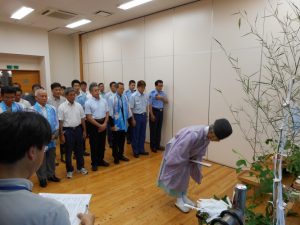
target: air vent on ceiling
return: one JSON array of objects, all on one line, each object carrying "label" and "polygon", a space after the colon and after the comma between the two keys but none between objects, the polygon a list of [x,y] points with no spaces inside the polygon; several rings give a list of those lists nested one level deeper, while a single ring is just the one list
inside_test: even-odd
[{"label": "air vent on ceiling", "polygon": [[113,15],[111,13],[103,11],[100,10],[100,11],[95,12],[95,15],[98,15],[103,17],[107,17]]},{"label": "air vent on ceiling", "polygon": [[44,11],[40,14],[47,16],[55,18],[62,19],[66,20],[71,19],[77,16],[78,15],[74,13],[61,10],[58,10],[48,9]]}]

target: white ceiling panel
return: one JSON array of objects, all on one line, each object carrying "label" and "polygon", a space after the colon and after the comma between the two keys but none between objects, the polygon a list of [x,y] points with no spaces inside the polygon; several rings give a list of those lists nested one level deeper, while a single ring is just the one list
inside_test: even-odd
[{"label": "white ceiling panel", "polygon": [[[124,11],[116,7],[122,3],[127,2],[127,0],[21,0],[0,0],[0,22],[16,23],[22,25],[42,28],[52,32],[68,34],[79,32],[86,32],[105,27],[140,17],[164,10],[175,7],[192,2],[196,0],[156,0],[126,11]],[[23,19],[19,21],[10,18],[11,14],[23,6],[30,7],[35,9],[34,12]],[[51,11],[50,12],[59,10],[76,14],[77,15],[70,19],[60,19],[51,17],[46,15],[41,14],[47,10]],[[83,18],[89,19],[93,21],[86,25],[77,28],[76,30],[65,28],[65,25]],[[111,13],[113,15],[106,17],[94,14],[99,11],[103,11]]]}]

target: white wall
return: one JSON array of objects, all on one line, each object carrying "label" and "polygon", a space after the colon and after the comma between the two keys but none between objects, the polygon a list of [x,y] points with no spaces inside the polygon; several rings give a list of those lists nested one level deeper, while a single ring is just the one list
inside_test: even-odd
[{"label": "white wall", "polygon": [[[49,53],[48,42],[48,34],[46,30],[28,27],[11,24],[0,22],[0,53],[6,53],[10,54],[40,57],[40,60],[38,64],[39,70],[41,71],[40,75],[42,85],[46,87],[50,85],[51,80],[50,75]],[[17,64],[20,59],[19,56],[13,56],[18,61],[12,62],[13,64]]]},{"label": "white wall", "polygon": [[41,57],[37,56],[32,56],[20,55],[12,54],[0,53],[0,69],[6,69],[7,65],[17,65],[19,66],[19,70],[40,70],[40,65]]},{"label": "white wall", "polygon": [[78,40],[78,36],[70,36],[59,34],[53,34],[49,33],[49,48],[50,60],[51,78],[52,82],[58,82],[66,86],[70,86],[73,79],[80,79],[80,70],[77,65],[79,65],[79,51],[78,47],[79,45]]},{"label": "white wall", "polygon": [[[228,118],[232,122],[234,131],[232,136],[221,143],[213,143],[209,146],[208,159],[230,166],[234,166],[238,156],[233,153],[232,149],[239,150],[247,159],[251,160],[254,153],[250,146],[245,140],[238,126],[234,124],[234,120],[230,111],[228,105],[241,106],[251,115],[255,117],[256,113],[247,108],[243,99],[243,92],[236,75],[224,53],[214,39],[219,40],[227,51],[240,58],[240,63],[244,73],[249,74],[259,71],[261,64],[261,50],[258,42],[250,36],[240,37],[249,31],[244,24],[238,27],[238,17],[232,15],[240,10],[246,10],[249,18],[254,21],[256,17],[262,18],[267,0],[204,0],[193,3],[113,26],[83,35],[83,56],[84,76],[87,81],[104,81],[107,87],[111,80],[127,82],[131,79],[144,79],[147,84],[147,92],[154,88],[154,80],[159,79],[164,80],[164,87],[170,99],[170,104],[166,107],[163,129],[163,143],[167,142],[179,129],[192,124],[206,124],[213,123],[215,119],[222,117]],[[264,28],[264,19],[260,19],[257,23],[257,29],[262,32]],[[243,126],[247,129],[248,124],[244,118],[240,118]],[[222,90],[225,98],[216,89]],[[268,31],[273,24],[268,23]]]},{"label": "white wall", "polygon": [[71,80],[80,78],[79,47],[79,42],[78,35],[69,36],[56,34],[48,34],[47,30],[5,23],[0,23],[0,68],[5,69],[7,65],[19,65],[19,70],[39,70],[40,72],[41,84],[49,90],[50,85],[54,80],[68,86],[70,85]]}]

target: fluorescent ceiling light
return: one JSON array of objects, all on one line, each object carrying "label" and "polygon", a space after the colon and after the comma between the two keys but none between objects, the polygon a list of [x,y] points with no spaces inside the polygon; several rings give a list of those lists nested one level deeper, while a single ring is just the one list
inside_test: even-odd
[{"label": "fluorescent ceiling light", "polygon": [[31,13],[33,10],[34,12],[34,9],[27,7],[23,7],[21,8],[14,13],[12,15],[10,18],[17,19],[19,20]]},{"label": "fluorescent ceiling light", "polygon": [[119,8],[125,10],[132,8],[145,3],[152,1],[153,0],[133,0],[126,3],[122,4],[117,8]]},{"label": "fluorescent ceiling light", "polygon": [[82,20],[77,21],[73,23],[67,25],[66,27],[70,28],[74,28],[80,26],[91,22],[91,21],[86,19],[82,19]]}]

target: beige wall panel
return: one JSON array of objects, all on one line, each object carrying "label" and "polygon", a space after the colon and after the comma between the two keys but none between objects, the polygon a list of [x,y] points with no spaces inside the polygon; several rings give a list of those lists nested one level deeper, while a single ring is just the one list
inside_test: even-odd
[{"label": "beige wall panel", "polygon": [[[260,18],[264,15],[264,11],[266,3],[266,0],[249,0],[245,1],[239,0],[214,0],[213,7],[213,37],[219,41],[227,49],[236,49],[253,47],[257,47],[259,44],[251,35],[243,37],[241,37],[250,31],[250,30],[245,21],[241,19],[241,24],[239,29],[239,15],[232,15],[240,11],[246,11],[248,16],[249,20],[254,22],[256,17]],[[259,32],[263,32],[263,20],[259,19],[258,18],[256,28]],[[214,41],[213,49],[218,49],[219,45]]]},{"label": "beige wall panel", "polygon": [[174,9],[166,11],[160,13],[145,17],[145,53],[146,57],[164,56],[168,56],[173,55],[173,19]]},{"label": "beige wall panel", "polygon": [[[83,79],[87,82],[89,83],[89,64],[85,63],[83,65]],[[66,86],[71,86],[71,80],[68,85]]]},{"label": "beige wall panel", "polygon": [[82,40],[81,38],[82,42],[82,55],[83,63],[89,63],[88,50],[89,46],[88,39],[88,34],[85,34],[81,36]]},{"label": "beige wall panel", "polygon": [[181,56],[176,56],[174,63],[174,103],[173,126],[173,133],[175,134],[182,128],[190,125],[201,124],[208,124],[208,112],[209,94],[210,54],[193,54],[195,55]]},{"label": "beige wall panel", "polygon": [[[170,56],[166,57],[158,57],[146,59],[146,76],[147,92],[150,93],[155,87],[155,81],[159,79],[164,81],[164,87],[163,89],[168,96],[169,104],[165,105],[164,110],[164,118],[162,131],[161,144],[164,145],[168,142],[173,135],[172,133],[173,127],[173,70],[173,57]],[[148,122],[147,135],[147,140],[150,140],[149,131],[149,124]]]},{"label": "beige wall panel", "polygon": [[102,35],[102,31],[100,30],[88,34],[88,59],[89,63],[100,62],[104,61],[103,60],[103,54]]},{"label": "beige wall panel", "polygon": [[109,61],[120,60],[122,59],[121,44],[121,39],[122,33],[120,27],[121,29],[121,25],[117,25],[103,29],[102,33],[103,35],[103,53],[104,61]]},{"label": "beige wall panel", "polygon": [[123,63],[123,77],[122,81],[124,82],[125,86],[125,90],[129,89],[128,88],[129,79],[130,80],[135,80],[137,83],[139,79],[140,80],[145,80],[145,66],[144,59],[135,59],[133,60],[124,60]]},{"label": "beige wall panel", "polygon": [[90,64],[89,65],[89,79],[88,84],[90,84],[92,82],[96,82],[97,84],[104,81],[103,68],[103,63],[92,63]]},{"label": "beige wall panel", "polygon": [[[251,160],[254,153],[247,141],[246,141],[242,132],[235,122],[229,108],[229,106],[236,108],[243,109],[255,122],[256,115],[256,111],[249,106],[244,100],[246,96],[239,81],[236,73],[230,64],[222,51],[213,54],[212,59],[212,69],[211,92],[210,117],[210,123],[212,123],[219,118],[227,118],[233,125],[233,134],[227,139],[220,142],[222,143],[210,143],[208,154],[208,159],[226,165],[234,167],[236,161],[240,158],[232,152],[232,148],[238,150],[246,159]],[[249,75],[259,71],[260,63],[260,48],[251,48],[253,49],[242,50],[233,52],[233,54],[239,58],[240,66],[242,68],[242,72]],[[254,131],[249,124],[249,120],[245,113],[241,112],[239,118],[242,126],[248,137],[254,137]],[[224,98],[219,92],[215,89],[222,91]],[[259,73],[253,76],[259,78]]]},{"label": "beige wall panel", "polygon": [[122,28],[120,34],[119,32],[120,39],[121,37],[122,58],[123,60],[140,58],[144,58],[145,53],[144,50],[145,46],[144,39],[145,41],[144,28],[144,18],[140,18],[140,19],[133,20],[126,23],[122,24]]},{"label": "beige wall panel", "polygon": [[124,80],[122,78],[122,62],[120,61],[114,61],[110,62],[104,62],[104,78],[105,90],[106,92],[110,90],[109,87],[109,83],[113,81],[114,81],[116,82]]},{"label": "beige wall panel", "polygon": [[174,31],[174,55],[192,53],[197,53],[210,50],[211,42],[211,1],[204,1],[206,0],[176,8],[174,11],[174,23],[173,27]]}]

